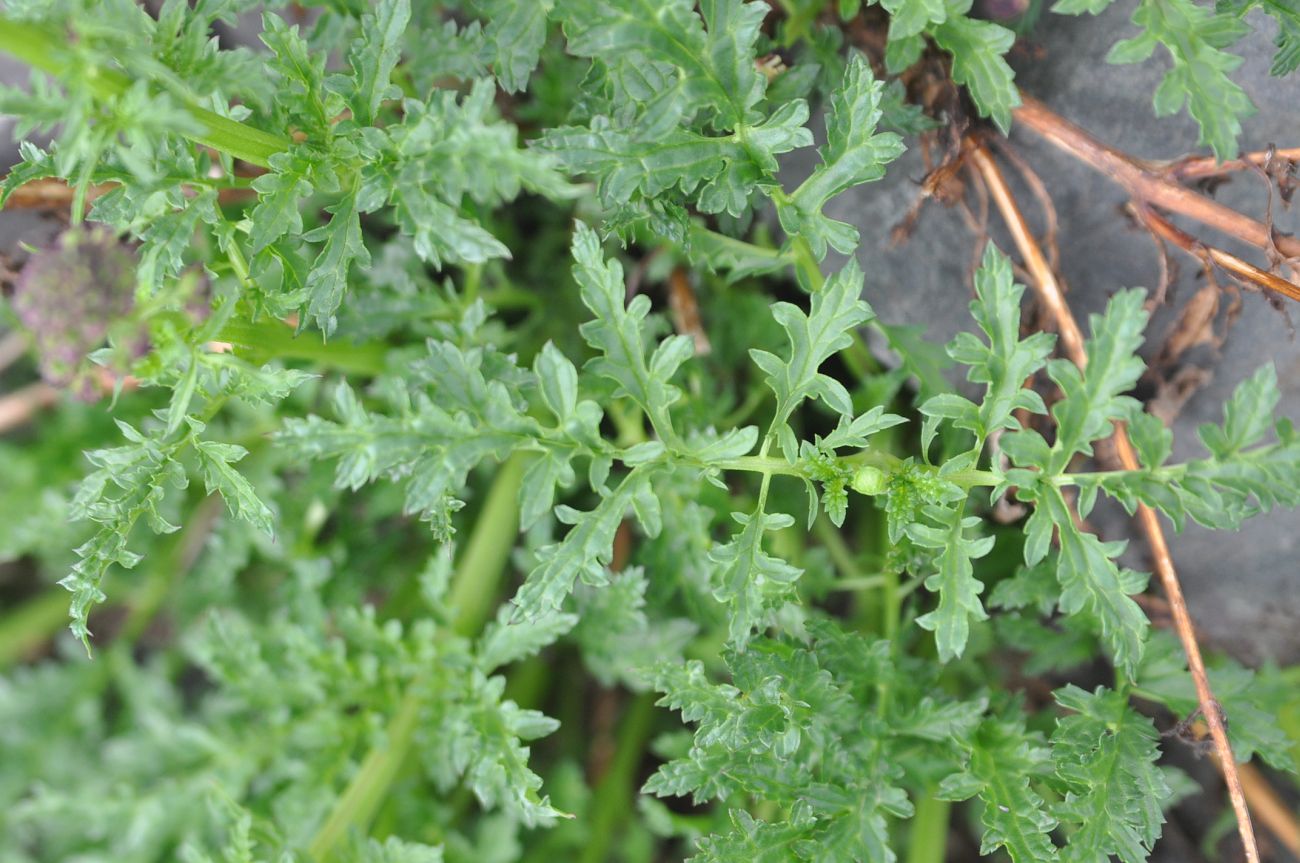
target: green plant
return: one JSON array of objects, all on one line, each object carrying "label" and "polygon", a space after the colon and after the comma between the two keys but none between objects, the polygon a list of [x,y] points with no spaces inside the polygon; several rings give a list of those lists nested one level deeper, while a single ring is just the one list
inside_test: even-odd
[{"label": "green plant", "polygon": [[[1121,290],[1090,324],[1087,371],[1053,355],[1054,337],[1024,331],[1010,260],[990,247],[976,278],[972,330],[941,349],[874,317],[855,263],[823,276],[828,251],[854,252],[858,233],[824,213],[837,194],[877,179],[932,117],[840,40],[859,3],[788,2],[603,0],[328,3],[309,27],[265,11],[260,50],[218,47],[211,30],[264,3],[166,0],[155,17],[130,0],[9,3],[0,21],[0,47],[37,68],[30,90],[3,93],[0,108],[57,134],[48,149],[26,140],[2,193],[54,176],[71,186],[72,234],[35,258],[12,305],[21,318],[33,297],[90,296],[97,287],[69,255],[112,230],[132,243],[134,301],[113,304],[114,325],[83,332],[71,318],[23,317],[42,345],[108,337],[90,361],[139,388],[104,407],[68,404],[41,421],[37,438],[3,450],[14,522],[0,529],[0,554],[66,573],[75,637],[102,654],[14,667],[0,695],[4,728],[0,857],[16,860],[656,860],[942,860],[951,802],[969,800],[985,854],[1002,848],[1015,860],[1146,859],[1183,775],[1156,763],[1158,734],[1135,697],[1186,717],[1197,705],[1178,648],[1133,601],[1147,579],[1117,561],[1123,547],[1080,526],[1100,496],[1219,529],[1300,499],[1300,437],[1273,416],[1279,389],[1271,366],[1241,384],[1218,425],[1201,430],[1204,457],[1171,464],[1171,434],[1129,394],[1143,369],[1144,293]],[[1232,155],[1245,103],[1226,50],[1246,7],[1209,12],[1186,0],[1142,0],[1135,17],[1145,34],[1115,47],[1114,58],[1132,62],[1164,44],[1175,61],[1155,100],[1160,112],[1187,104],[1218,156]],[[888,2],[887,71],[942,57],[981,115],[1005,130],[1020,99],[1005,60],[1012,31],[968,16],[969,3]],[[1211,671],[1236,755],[1292,770],[1291,741],[1269,721],[1294,695],[1225,660]],[[1030,673],[1067,672],[1098,656],[1114,666],[1113,686],[1059,685],[1052,703],[1027,703],[1013,672],[1023,653]],[[0,625],[0,659],[9,665],[48,636],[50,602],[39,598]],[[821,163],[794,189],[780,180],[778,156],[812,144],[810,99],[826,104]],[[708,326],[668,317],[631,284],[678,280]],[[1137,470],[1089,470],[1085,460],[1124,421],[1142,462]],[[1294,69],[1295,15],[1270,2],[1282,23],[1276,72]],[[1032,505],[1018,528],[981,517],[1002,497]],[[885,369],[866,346],[864,330],[879,336],[901,360]],[[969,386],[955,391],[942,370],[963,365]],[[82,478],[68,455],[84,448],[94,469]],[[1059,4],[1058,12],[1097,12],[1102,4]],[[629,275],[611,237],[639,262]],[[791,67],[758,60],[783,51]]]}]

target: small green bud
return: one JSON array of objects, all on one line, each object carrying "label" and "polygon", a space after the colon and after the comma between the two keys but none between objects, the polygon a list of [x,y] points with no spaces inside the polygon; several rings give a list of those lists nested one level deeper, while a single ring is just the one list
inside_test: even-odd
[{"label": "small green bud", "polygon": [[882,493],[886,487],[886,474],[878,468],[871,466],[863,466],[856,471],[851,484],[852,489],[861,494],[870,496]]}]

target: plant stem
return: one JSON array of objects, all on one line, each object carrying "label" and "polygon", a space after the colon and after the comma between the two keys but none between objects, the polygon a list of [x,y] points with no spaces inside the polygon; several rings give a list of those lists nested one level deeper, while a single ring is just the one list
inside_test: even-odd
[{"label": "plant stem", "polygon": [[797,236],[792,243],[792,247],[795,258],[794,264],[797,272],[805,278],[809,291],[815,293],[823,288],[825,280],[822,274],[818,263],[807,240],[802,236]]},{"label": "plant stem", "polygon": [[946,855],[951,804],[946,801],[939,800],[927,793],[917,799],[915,803],[915,813],[910,825],[906,863],[944,863]]},{"label": "plant stem", "polygon": [[448,597],[448,604],[456,615],[454,626],[457,633],[466,636],[476,635],[486,622],[497,600],[497,591],[518,531],[518,496],[528,458],[526,454],[516,453],[502,464],[475,521],[475,527],[463,552]]},{"label": "plant stem", "polygon": [[1300,286],[1254,265],[1234,255],[1204,243],[1174,225],[1152,209],[1141,204],[1132,204],[1130,208],[1139,221],[1153,234],[1160,239],[1172,243],[1182,250],[1197,257],[1208,260],[1236,277],[1296,301],[1300,301]]},{"label": "plant stem", "polygon": [[224,326],[218,336],[218,340],[226,342],[259,356],[314,361],[344,372],[373,376],[385,371],[389,346],[381,343],[348,343],[319,341],[316,336],[294,335],[291,328],[277,321],[265,320],[257,323],[231,321]]},{"label": "plant stem", "polygon": [[[131,87],[131,79],[116,70],[96,68],[86,69],[75,61],[65,49],[66,41],[44,27],[0,16],[0,50],[11,55],[32,67],[65,82],[75,78],[85,84],[100,98],[109,99],[122,95]],[[218,114],[188,101],[183,106],[195,122],[197,130],[182,133],[186,138],[261,167],[270,167],[270,157],[291,147],[293,143],[289,139],[268,133]]]},{"label": "plant stem", "polygon": [[1289,257],[1300,256],[1300,239],[1272,231],[1265,225],[1149,169],[1131,157],[1103,143],[1084,130],[1053,112],[1041,102],[1022,93],[1022,105],[1014,110],[1014,120],[1093,169],[1122,185],[1135,201],[1163,208],[1186,216],[1262,250],[1269,250],[1274,244],[1283,255]]},{"label": "plant stem", "polygon": [[628,706],[620,726],[613,759],[593,791],[593,808],[589,820],[589,836],[579,863],[602,863],[609,859],[608,852],[617,828],[630,814],[636,770],[653,727],[655,697],[650,693],[643,693],[635,698]]},{"label": "plant stem", "polygon": [[351,827],[362,828],[369,823],[383,802],[391,785],[405,764],[425,694],[420,686],[412,685],[408,689],[386,731],[384,743],[370,752],[322,826],[314,836],[308,847],[308,857],[321,863],[331,858]]},{"label": "plant stem", "polygon": [[[489,614],[518,531],[518,510],[516,501],[527,457],[516,452],[499,469],[456,568],[448,599],[456,616],[454,626],[456,634],[469,637],[479,633]],[[332,859],[351,828],[365,829],[374,817],[393,784],[409,760],[408,755],[430,682],[428,671],[411,680],[386,731],[384,743],[370,751],[307,848],[310,858],[320,863]]]},{"label": "plant stem", "polygon": [[6,669],[26,657],[43,644],[66,623],[68,611],[68,594],[64,590],[51,588],[8,613],[0,622],[0,670]]},{"label": "plant stem", "polygon": [[856,558],[841,534],[825,516],[817,519],[813,525],[813,533],[825,548],[841,577],[834,587],[841,590],[847,589],[850,582],[863,581]]},{"label": "plant stem", "polygon": [[734,470],[758,473],[768,476],[775,474],[798,477],[803,477],[804,473],[796,464],[792,464],[781,458],[775,458],[762,455],[748,456],[710,463],[714,466],[726,470]]},{"label": "plant stem", "polygon": [[[1165,591],[1176,630],[1186,656],[1202,713],[1208,725],[1232,804],[1246,860],[1255,863],[1260,859],[1250,813],[1227,734],[1223,712],[1211,689],[1191,618],[1162,528],[1155,512],[1143,503],[1137,505],[1138,522],[1146,536],[1162,586]],[[1032,277],[1032,286],[1055,317],[1067,355],[1083,371],[1089,361],[1078,327],[1054,274],[1039,248],[996,163],[983,147],[977,146],[970,151],[973,163],[986,183],[1008,226]],[[1124,470],[1137,471],[1139,464],[1123,423],[1117,423],[1112,440]],[[1086,137],[1086,133],[1060,120],[1077,134]],[[1044,112],[1046,107],[1033,103]],[[1064,338],[1068,331],[1074,338]]]}]

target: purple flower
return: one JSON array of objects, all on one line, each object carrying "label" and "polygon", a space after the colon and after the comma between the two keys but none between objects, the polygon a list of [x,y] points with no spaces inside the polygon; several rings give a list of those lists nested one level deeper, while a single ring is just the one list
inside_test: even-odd
[{"label": "purple flower", "polygon": [[132,250],[121,242],[109,228],[95,225],[69,228],[50,246],[33,254],[21,270],[11,303],[18,317],[34,338],[42,377],[58,387],[72,384],[85,357],[103,344],[112,323],[128,314],[133,306],[136,281],[136,261]]}]

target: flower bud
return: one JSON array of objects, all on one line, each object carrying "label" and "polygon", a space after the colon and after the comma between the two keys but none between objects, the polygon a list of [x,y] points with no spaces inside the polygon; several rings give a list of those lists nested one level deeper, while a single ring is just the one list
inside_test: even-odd
[{"label": "flower bud", "polygon": [[860,494],[871,496],[881,494],[886,489],[886,474],[881,470],[873,466],[863,466],[858,469],[852,480],[851,487]]}]

